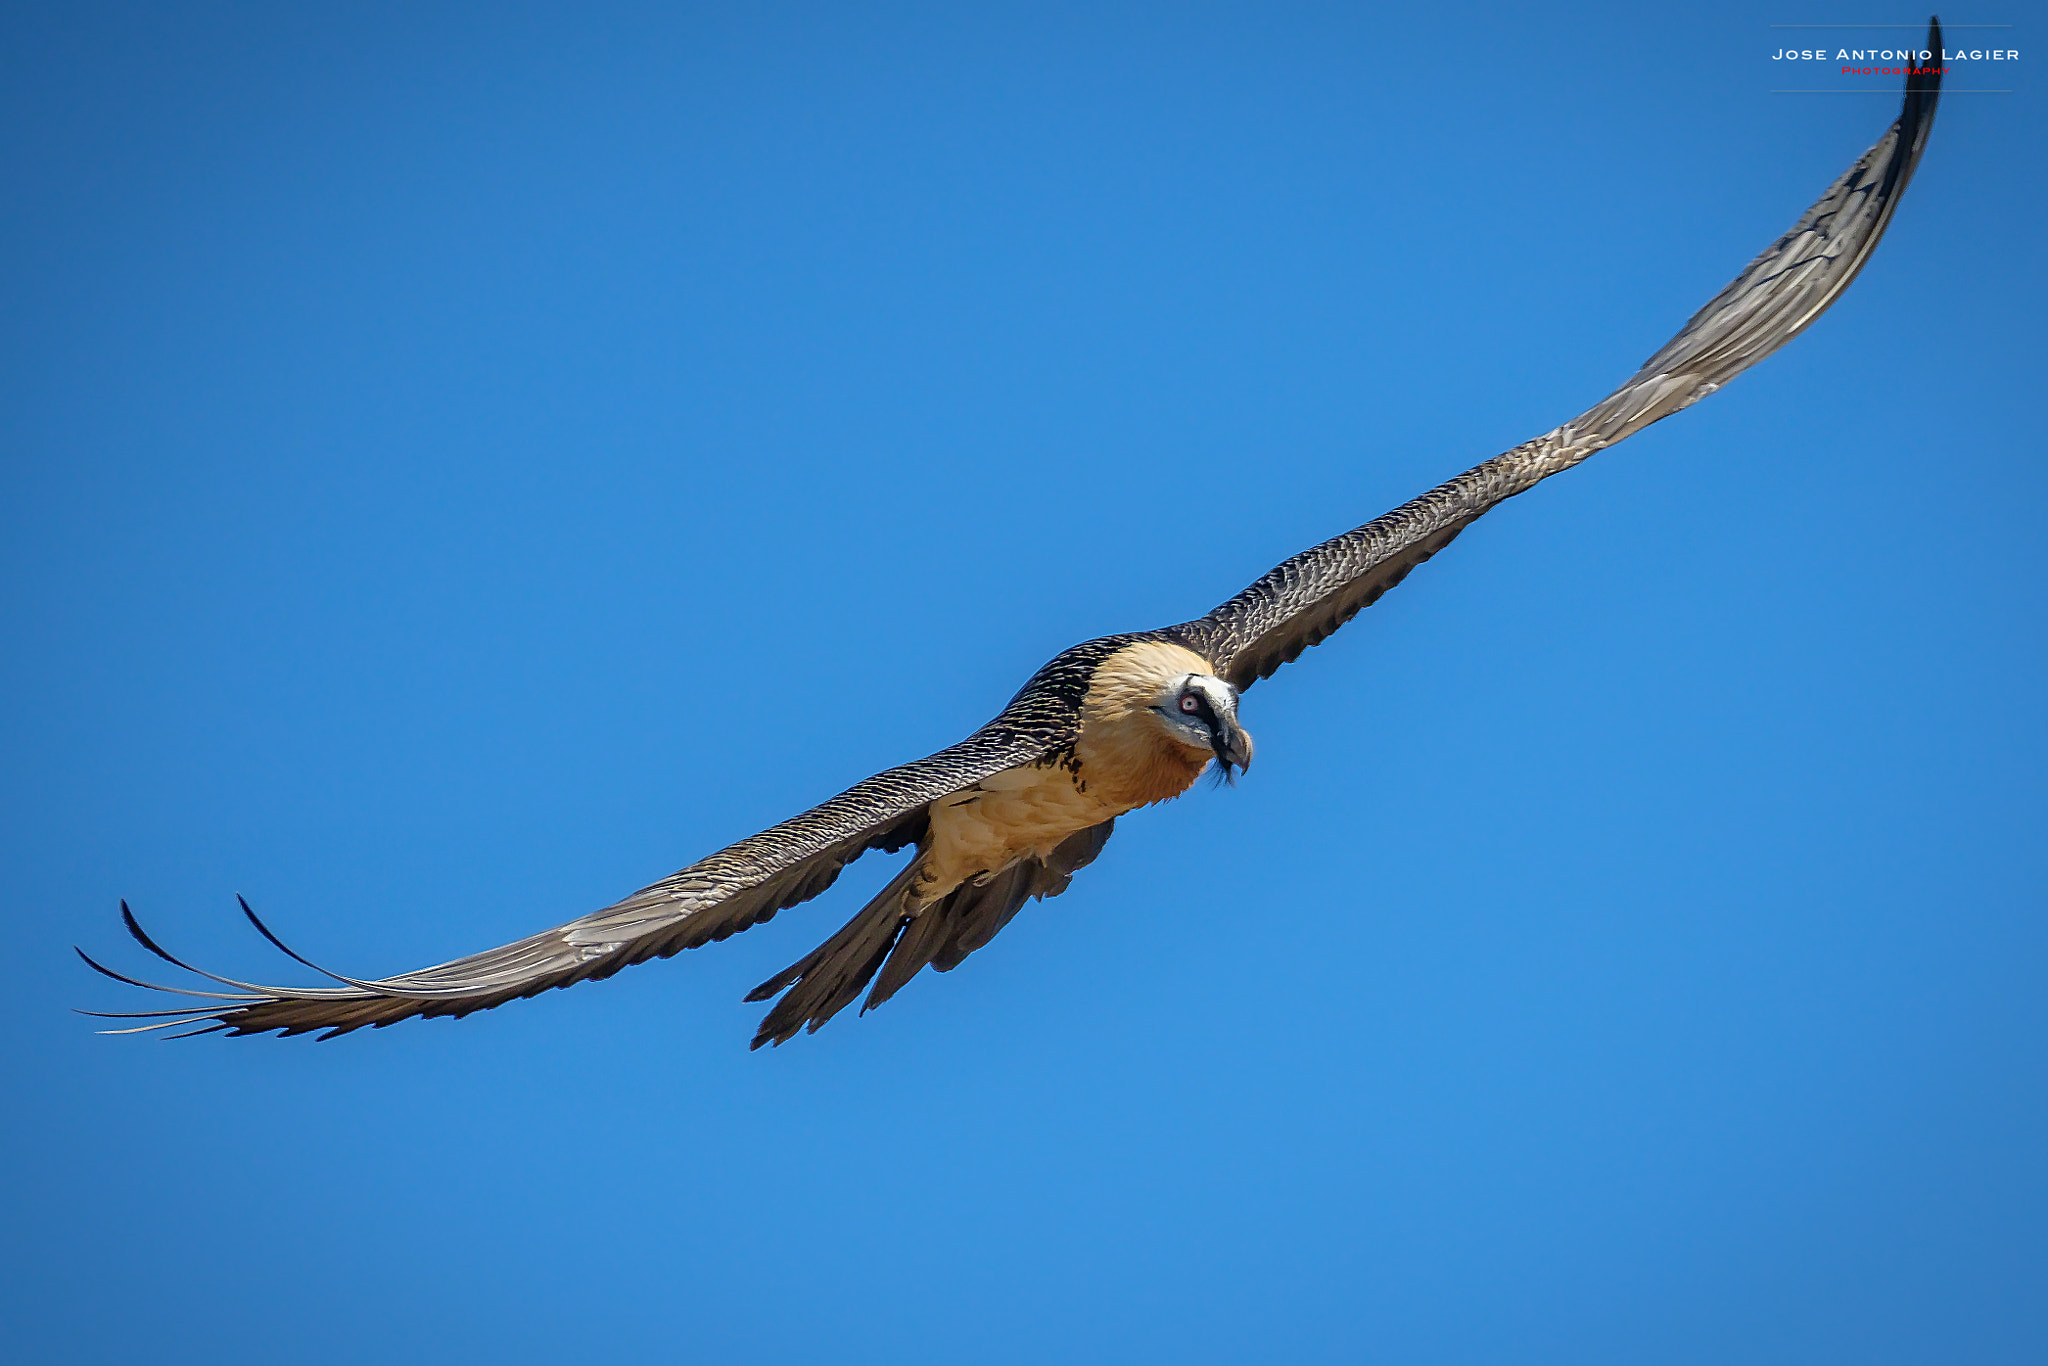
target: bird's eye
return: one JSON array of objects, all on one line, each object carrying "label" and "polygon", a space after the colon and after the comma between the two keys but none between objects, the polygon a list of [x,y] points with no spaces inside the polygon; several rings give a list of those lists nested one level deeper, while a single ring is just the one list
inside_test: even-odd
[{"label": "bird's eye", "polygon": [[1179,704],[1180,710],[1185,713],[1194,714],[1199,708],[1199,700],[1192,694],[1182,695]]}]

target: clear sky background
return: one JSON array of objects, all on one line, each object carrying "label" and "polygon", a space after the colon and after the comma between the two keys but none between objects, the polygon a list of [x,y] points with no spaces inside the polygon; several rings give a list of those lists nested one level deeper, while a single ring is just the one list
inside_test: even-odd
[{"label": "clear sky background", "polygon": [[749,1055],[747,988],[812,947],[892,871],[874,858],[823,899],[723,945],[461,1022],[421,1022],[337,1041],[104,1039],[66,1008],[149,1005],[75,962],[73,941],[140,972],[114,911],[125,895],[168,944],[230,974],[305,982],[238,920],[238,890],[311,956],[371,976],[444,960],[570,918],[972,728],[1064,645],[1196,616],[1280,560],[1580,411],[1629,373],[1884,130],[1897,97],[1772,95],[1789,8],[1742,1],[1710,7],[1069,6],[11,5],[0,19],[0,754],[0,897],[9,929],[0,1318],[12,1362],[238,1361],[2020,1363],[2048,1353],[2048,858],[2043,845],[2042,115],[2031,30],[1999,31],[2024,59],[1948,99],[1893,231],[1843,302],[1785,351],[1708,401],[1495,512],[1380,605],[1246,700],[1260,758],[1246,781],[1126,818],[1100,862],[963,966],[779,1050]]}]

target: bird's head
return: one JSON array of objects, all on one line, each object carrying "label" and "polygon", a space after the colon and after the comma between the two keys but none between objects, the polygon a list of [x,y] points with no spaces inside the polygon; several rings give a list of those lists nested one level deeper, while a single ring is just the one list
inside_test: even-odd
[{"label": "bird's head", "polygon": [[1170,681],[1161,691],[1151,710],[1174,741],[1188,749],[1210,752],[1218,765],[1218,777],[1231,782],[1233,765],[1239,771],[1247,771],[1253,755],[1253,741],[1237,720],[1237,690],[1213,674],[1185,673]]}]

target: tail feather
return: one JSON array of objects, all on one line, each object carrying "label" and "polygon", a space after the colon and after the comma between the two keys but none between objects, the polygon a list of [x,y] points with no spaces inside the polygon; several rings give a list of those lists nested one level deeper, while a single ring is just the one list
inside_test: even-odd
[{"label": "tail feather", "polygon": [[946,952],[970,923],[993,922],[983,942],[1015,916],[1032,894],[1033,872],[1043,867],[1034,860],[1025,860],[1001,872],[984,885],[965,884],[918,916],[897,940],[862,1008],[862,1014],[889,999],[925,966]]},{"label": "tail feather", "polygon": [[762,1001],[786,992],[762,1021],[750,1047],[783,1043],[803,1029],[813,1032],[855,999],[871,980],[876,981],[862,1012],[886,1001],[927,965],[947,972],[987,943],[1032,899],[1055,896],[1066,890],[1075,872],[1096,858],[1112,831],[1113,820],[1074,834],[1057,846],[1046,859],[1026,858],[979,885],[970,881],[916,913],[905,904],[923,859],[915,858],[866,906],[819,948],[750,992],[745,1000]]},{"label": "tail feather", "polygon": [[890,883],[843,927],[810,954],[748,993],[746,1001],[762,1001],[788,989],[762,1021],[749,1047],[783,1043],[807,1026],[813,1032],[858,996],[891,950],[910,913],[904,905],[921,866],[922,858],[913,858]]}]

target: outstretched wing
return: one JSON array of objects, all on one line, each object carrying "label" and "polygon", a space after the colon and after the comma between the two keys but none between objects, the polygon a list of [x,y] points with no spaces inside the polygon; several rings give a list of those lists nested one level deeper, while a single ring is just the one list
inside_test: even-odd
[{"label": "outstretched wing", "polygon": [[[1711,393],[1800,333],[1848,287],[1882,236],[1922,154],[1934,116],[1941,81],[1937,68],[1908,76],[1902,113],[1888,131],[1778,240],[1696,315],[1626,383],[1588,412],[1433,489],[1393,511],[1288,560],[1204,617],[1168,632],[1211,660],[1219,677],[1244,689],[1325,639],[1494,506]],[[1939,22],[1930,24],[1929,50],[1941,51]]]},{"label": "outstretched wing", "polygon": [[158,1019],[144,1029],[192,1025],[196,1032],[328,1031],[324,1037],[419,1016],[461,1016],[543,991],[613,974],[628,966],[728,937],[826,890],[846,865],[868,850],[893,851],[924,837],[929,803],[1005,769],[1036,760],[1067,737],[1060,729],[1061,709],[1022,694],[1001,717],[959,744],[930,757],[878,774],[793,819],[730,846],[598,912],[504,946],[436,966],[383,979],[359,980],[328,973],[287,948],[243,905],[257,929],[291,957],[339,983],[329,987],[289,988],[239,982],[191,968],[156,945],[122,905],[129,931],[150,951],[229,990],[198,991],[157,986],[114,972],[80,952],[94,968],[118,980],[194,998],[191,1009],[125,1013],[118,1018]]}]

